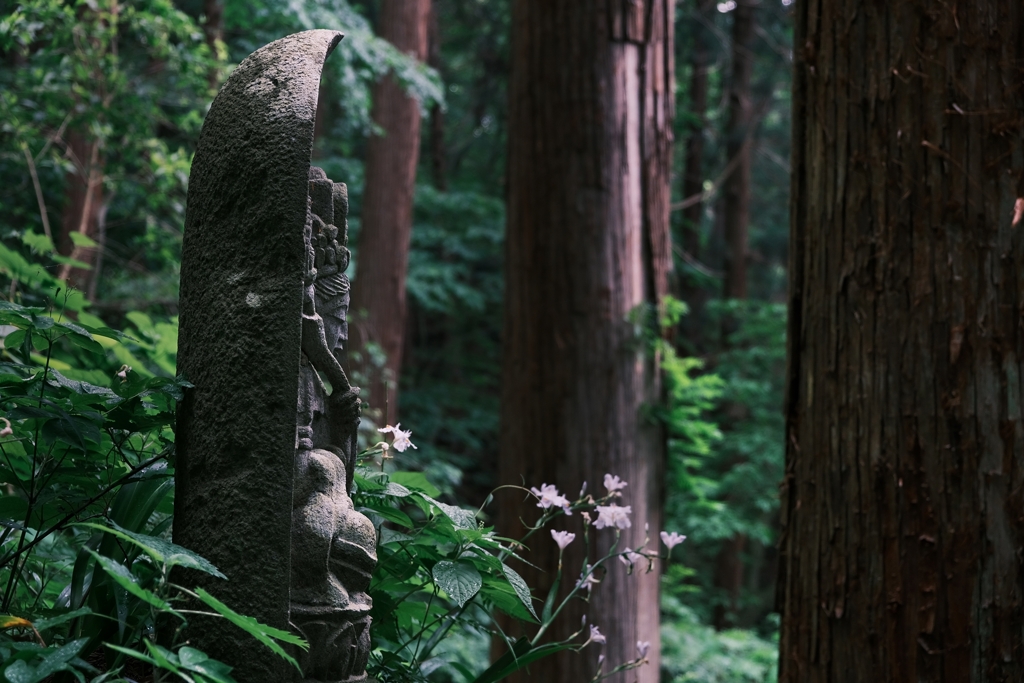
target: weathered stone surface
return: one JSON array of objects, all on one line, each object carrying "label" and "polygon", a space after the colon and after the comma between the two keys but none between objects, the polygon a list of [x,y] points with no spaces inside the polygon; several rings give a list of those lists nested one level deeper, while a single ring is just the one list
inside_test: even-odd
[{"label": "weathered stone surface", "polygon": [[[319,79],[323,63],[342,35],[331,31],[309,31],[280,39],[251,54],[232,74],[211,107],[201,135],[190,178],[181,277],[179,369],[194,385],[178,409],[175,541],[206,556],[230,577],[229,581],[202,580],[212,593],[234,608],[278,628],[289,628],[292,521],[300,374],[305,323],[303,304],[309,283],[303,281],[313,264],[307,262],[308,183]],[[234,676],[242,683],[291,681],[295,673],[272,652],[223,620],[198,623],[188,632],[192,643],[215,657],[236,665]],[[333,183],[324,201],[321,189],[313,193],[318,208],[335,205]],[[338,402],[349,387],[335,387]],[[357,401],[345,410],[358,410]]]}]

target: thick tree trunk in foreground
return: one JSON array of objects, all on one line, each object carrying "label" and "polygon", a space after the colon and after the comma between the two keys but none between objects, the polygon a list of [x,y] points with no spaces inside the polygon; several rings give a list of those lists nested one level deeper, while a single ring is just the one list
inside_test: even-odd
[{"label": "thick tree trunk in foreground", "polygon": [[787,400],[787,476],[782,499],[783,525],[779,602],[782,609],[780,681],[787,683],[905,681],[984,682],[1024,680],[1024,563],[1024,417],[1022,410],[1024,275],[1024,220],[1024,5],[996,0],[933,5],[903,1],[809,0],[796,4],[789,380]]},{"label": "thick tree trunk in foreground", "polygon": [[[592,492],[601,492],[604,473],[615,474],[630,482],[622,503],[633,506],[632,528],[624,532],[619,548],[640,546],[646,524],[655,550],[660,527],[663,444],[661,430],[640,416],[641,405],[659,399],[658,365],[639,348],[627,315],[641,304],[654,305],[665,292],[670,261],[668,222],[672,106],[672,1],[664,0],[630,3],[588,0],[522,0],[513,7],[513,69],[510,93],[509,210],[507,242],[500,478],[502,483],[552,484],[574,497],[585,480]],[[638,672],[613,676],[612,683],[657,681],[659,661],[658,572],[627,576],[624,566],[615,560],[589,605],[575,601],[550,635],[556,640],[578,629],[583,613],[607,635],[605,670],[636,657],[636,641],[651,641],[650,663]],[[597,669],[597,646],[581,654],[565,652],[534,664],[515,681],[588,681]],[[544,571],[517,565],[537,595],[545,596],[557,566],[557,548],[548,534],[534,539],[527,557]],[[520,516],[532,517],[530,501],[505,493],[499,526],[506,535],[521,537]],[[578,577],[583,560],[582,521],[576,514],[559,525],[580,536],[565,552],[565,576]],[[614,532],[592,530],[600,553],[609,548]]]},{"label": "thick tree trunk in foreground", "polygon": [[[357,270],[353,291],[351,332],[354,350],[361,354],[360,368],[370,381],[363,389],[363,400],[394,424],[397,420],[397,382],[401,366],[406,312],[406,277],[411,234],[414,185],[420,145],[420,105],[389,75],[373,87],[372,119],[385,133],[371,136],[367,150],[361,229],[359,237]],[[378,34],[402,51],[422,61],[426,58],[430,0],[383,0],[380,9]],[[383,373],[369,362],[367,347],[369,343],[377,344],[387,357]],[[389,402],[389,416],[384,416],[385,400]],[[390,386],[386,397],[385,382]]]}]

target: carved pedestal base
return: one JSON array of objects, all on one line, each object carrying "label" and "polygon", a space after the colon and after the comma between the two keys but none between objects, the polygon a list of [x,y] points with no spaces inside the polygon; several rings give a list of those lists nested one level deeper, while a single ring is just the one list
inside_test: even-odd
[{"label": "carved pedestal base", "polygon": [[366,669],[370,648],[370,618],[365,610],[341,609],[326,607],[293,606],[291,612],[291,623],[310,645],[308,652],[298,652],[297,658],[304,674],[303,683],[355,683],[367,681]]}]

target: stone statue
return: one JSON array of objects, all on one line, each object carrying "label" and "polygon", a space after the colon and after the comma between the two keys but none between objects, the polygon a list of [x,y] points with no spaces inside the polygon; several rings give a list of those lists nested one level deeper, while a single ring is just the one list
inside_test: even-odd
[{"label": "stone statue", "polygon": [[190,174],[181,272],[178,370],[193,384],[177,407],[174,540],[211,560],[230,580],[183,572],[181,581],[204,588],[238,611],[276,628],[298,632],[311,644],[308,652],[292,651],[304,669],[301,678],[287,662],[229,622],[192,615],[185,633],[191,644],[234,667],[232,674],[241,683],[321,682],[332,683],[363,681],[369,652],[369,580],[375,564],[375,531],[370,521],[355,511],[350,497],[361,403],[343,370],[350,283],[344,272],[350,260],[346,244],[347,193],[310,163],[322,65],[342,37],[337,31],[313,30],[288,36],[258,49],[234,70],[213,102],[203,126]]},{"label": "stone statue", "polygon": [[[375,529],[370,521],[355,510],[348,493],[355,464],[356,433],[359,422],[358,389],[351,387],[341,365],[347,341],[347,313],[350,286],[344,271],[350,259],[346,244],[347,191],[344,185],[331,182],[320,168],[310,168],[310,207],[304,231],[306,250],[299,391],[293,500],[290,622],[310,642],[310,650],[299,657],[307,682],[364,681],[369,652],[370,599],[367,592],[375,562]],[[330,393],[321,376],[331,384]]]}]

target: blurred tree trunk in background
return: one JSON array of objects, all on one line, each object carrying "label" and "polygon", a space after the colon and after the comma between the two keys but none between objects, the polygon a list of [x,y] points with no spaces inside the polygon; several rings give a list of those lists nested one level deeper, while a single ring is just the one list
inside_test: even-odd
[{"label": "blurred tree trunk in background", "polygon": [[95,289],[98,276],[98,249],[75,235],[79,235],[95,242],[102,247],[102,223],[106,212],[103,189],[104,168],[102,149],[102,141],[91,136],[86,130],[74,129],[67,134],[65,154],[71,162],[71,167],[65,177],[65,204],[63,209],[60,233],[56,246],[59,253],[89,266],[88,268],[74,267],[70,264],[63,264],[58,276],[80,290],[92,301],[95,297]]},{"label": "blurred tree trunk in background", "polygon": [[[734,167],[725,180],[723,219],[725,236],[724,279],[723,299],[747,299],[747,283],[748,249],[751,190],[751,155],[753,136],[750,127],[754,125],[751,85],[754,62],[753,40],[755,25],[755,0],[738,0],[733,12],[732,47],[732,71],[729,92],[729,114],[725,133],[728,164]],[[738,533],[725,541],[718,555],[714,584],[720,591],[720,601],[714,609],[713,624],[720,631],[735,625],[744,578],[744,562],[742,556],[747,544],[746,534]],[[729,424],[745,417],[745,407],[734,402],[727,402],[724,408],[723,429],[728,429]],[[723,318],[723,348],[729,348],[729,337],[737,328],[735,317],[725,314]]]},{"label": "blurred tree trunk in background", "polygon": [[809,0],[796,4],[786,466],[778,601],[782,611],[780,679],[783,683],[918,681],[957,683],[1024,680],[1024,563],[1024,416],[1022,410],[1024,275],[1024,5],[988,0],[942,6],[905,1]]},{"label": "blurred tree trunk in background", "polygon": [[65,262],[57,276],[83,292],[89,300],[95,300],[105,240],[106,205],[103,191],[104,175],[104,139],[98,133],[103,127],[106,112],[111,103],[112,93],[107,91],[105,73],[106,61],[117,54],[117,26],[120,10],[119,0],[107,0],[90,5],[85,3],[78,8],[78,17],[86,37],[78,47],[78,57],[83,60],[82,66],[93,75],[94,100],[89,102],[87,118],[71,123],[66,139],[65,155],[72,165],[66,175],[64,204],[60,233],[55,245],[59,253],[87,266],[83,269]]},{"label": "blurred tree trunk in background", "polygon": [[[447,191],[446,156],[444,137],[444,114],[439,103],[434,103],[430,110],[430,130],[429,143],[430,147],[432,179],[434,187],[442,192]],[[441,48],[441,36],[438,18],[438,9],[436,3],[432,3],[429,16],[428,48],[428,65],[440,72],[442,67]]]},{"label": "blurred tree trunk in background", "polygon": [[[701,223],[704,206],[701,196],[704,189],[704,171],[703,164],[707,121],[709,51],[705,25],[710,21],[709,16],[715,5],[714,0],[696,0],[694,27],[690,57],[691,73],[688,104],[689,132],[686,141],[682,188],[683,200],[691,203],[683,209],[682,247],[688,256],[687,260],[700,261],[702,249]],[[682,319],[681,328],[685,336],[685,342],[692,355],[700,355],[705,349],[703,311],[708,294],[693,276],[681,272],[680,297],[689,305],[689,314]]]},{"label": "blurred tree trunk in background", "polygon": [[[359,236],[356,282],[353,288],[351,336],[356,358],[350,357],[370,383],[363,389],[363,400],[380,412],[379,421],[397,422],[398,406],[397,383],[401,366],[406,312],[406,280],[411,233],[414,186],[420,146],[420,104],[405,92],[390,74],[373,87],[372,120],[383,132],[372,135],[367,146],[361,228]],[[381,0],[377,34],[400,49],[422,61],[427,57],[430,0]],[[378,345],[387,358],[384,368],[375,367],[368,349],[369,343]],[[386,401],[390,415],[384,415]]]},{"label": "blurred tree trunk in background", "polygon": [[[655,551],[661,519],[664,448],[663,430],[640,416],[641,406],[659,401],[658,361],[646,355],[628,315],[640,306],[654,307],[666,291],[671,261],[669,235],[674,3],[670,0],[631,2],[583,0],[522,0],[513,4],[509,145],[509,187],[499,483],[535,485],[549,482],[574,497],[584,482],[598,495],[606,472],[629,481],[622,504],[632,505],[632,528],[623,532],[619,549],[640,547],[648,524]],[[607,635],[605,670],[636,657],[637,640],[652,642],[649,666],[607,680],[653,683],[659,678],[659,572],[628,576],[623,565],[614,561],[589,604],[577,600],[566,609],[550,635],[558,640],[579,629],[584,614]],[[579,655],[567,651],[536,663],[514,681],[588,681],[597,670],[598,647]],[[559,550],[549,536],[534,538],[527,559],[541,568],[516,567],[543,598],[554,579]],[[506,493],[501,501],[499,528],[503,535],[521,537],[520,517],[534,517],[522,496]],[[564,592],[579,574],[585,557],[582,537],[566,549]],[[599,557],[612,543],[614,530],[594,530]],[[582,535],[582,520],[574,514],[563,527]]]},{"label": "blurred tree trunk in background", "polygon": [[224,0],[203,0],[203,26],[205,42],[209,49],[212,57],[218,62],[210,68],[208,76],[208,84],[211,91],[215,91],[219,88],[221,71],[219,63],[226,58],[226,48],[224,44],[224,27],[223,22]]},{"label": "blurred tree trunk in background", "polygon": [[753,110],[751,92],[751,82],[754,60],[752,41],[755,27],[755,0],[739,0],[733,12],[732,49],[732,71],[729,92],[729,106],[728,121],[725,133],[728,163],[735,165],[725,180],[724,213],[725,240],[724,279],[724,299],[745,299],[747,295],[747,264],[750,197],[752,136],[748,130],[753,123]]}]

